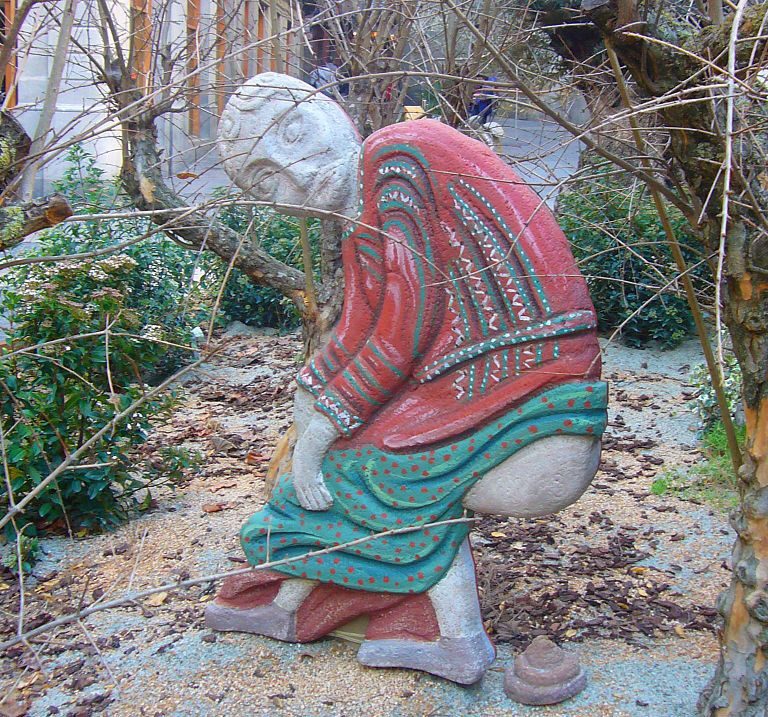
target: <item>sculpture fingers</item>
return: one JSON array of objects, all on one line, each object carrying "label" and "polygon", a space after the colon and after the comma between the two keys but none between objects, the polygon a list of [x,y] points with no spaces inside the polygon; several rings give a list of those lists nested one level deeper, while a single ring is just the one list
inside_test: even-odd
[{"label": "sculpture fingers", "polygon": [[310,495],[302,488],[296,485],[296,493],[298,501],[301,506],[307,510],[316,510],[314,501]]},{"label": "sculpture fingers", "polygon": [[318,482],[314,487],[314,495],[320,510],[327,510],[333,503],[333,499],[325,484],[324,480],[320,472],[317,477]]},{"label": "sculpture fingers", "polygon": [[307,486],[307,500],[313,504],[313,510],[326,510],[332,505],[333,501],[332,497],[325,485],[322,473],[317,473],[315,480],[310,486]]},{"label": "sculpture fingers", "polygon": [[324,480],[321,473],[317,473],[314,479],[310,482],[294,479],[294,486],[299,503],[304,509],[315,511],[326,510],[332,505],[333,501],[332,497],[325,485]]}]

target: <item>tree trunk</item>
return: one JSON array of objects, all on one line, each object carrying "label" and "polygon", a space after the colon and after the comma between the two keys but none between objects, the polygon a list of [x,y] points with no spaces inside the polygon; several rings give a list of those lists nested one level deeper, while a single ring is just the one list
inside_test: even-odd
[{"label": "tree trunk", "polygon": [[31,140],[29,136],[18,121],[8,112],[0,111],[0,191],[5,195],[6,189],[21,172],[30,150]]},{"label": "tree trunk", "polygon": [[730,255],[728,264],[729,274],[725,304],[727,309],[725,317],[743,376],[747,439],[740,474],[740,507],[733,515],[731,523],[737,535],[732,555],[732,583],[720,599],[718,607],[725,621],[721,637],[721,654],[716,672],[699,701],[700,713],[707,716],[738,715],[742,717],[764,717],[768,712],[768,549],[768,270],[768,263],[745,270],[741,257]]},{"label": "tree trunk", "polygon": [[187,203],[169,188],[163,176],[153,113],[148,112],[124,124],[124,142],[125,152],[121,174],[123,186],[138,209],[159,211],[152,218],[156,224],[162,226],[166,234],[183,246],[190,249],[207,248],[228,262],[236,256],[234,265],[257,283],[277,289],[292,300],[303,316],[305,312],[304,296],[305,282],[303,272],[279,261],[252,243],[246,241],[233,230],[198,212],[166,213],[162,210],[184,209]]}]

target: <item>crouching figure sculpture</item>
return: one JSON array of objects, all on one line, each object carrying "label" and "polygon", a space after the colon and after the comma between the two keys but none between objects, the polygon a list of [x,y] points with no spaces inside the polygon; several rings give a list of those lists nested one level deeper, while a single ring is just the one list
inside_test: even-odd
[{"label": "crouching figure sculpture", "polygon": [[[219,144],[230,177],[257,198],[292,206],[297,215],[329,210],[353,217],[342,246],[346,285],[343,314],[324,349],[298,374],[295,418],[298,434],[291,471],[280,477],[266,506],[247,521],[240,537],[250,564],[304,556],[277,569],[230,578],[207,611],[207,623],[215,629],[247,631],[291,642],[314,641],[361,615],[369,618],[358,658],[365,665],[416,668],[466,685],[481,679],[495,652],[483,628],[466,522],[447,522],[475,511],[523,517],[548,515],[577,501],[595,475],[606,418],[606,385],[601,382],[595,312],[564,235],[541,200],[488,148],[438,121],[420,120],[389,126],[361,142],[349,118],[337,104],[296,79],[268,72],[245,83],[231,99],[222,117]],[[306,554],[340,544],[341,550],[311,557]],[[379,534],[408,527],[416,531]]]}]

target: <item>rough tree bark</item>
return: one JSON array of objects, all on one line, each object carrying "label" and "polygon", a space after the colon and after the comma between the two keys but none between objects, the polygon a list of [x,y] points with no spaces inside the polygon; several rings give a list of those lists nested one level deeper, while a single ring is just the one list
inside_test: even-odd
[{"label": "rough tree bark", "polygon": [[[739,476],[740,504],[730,520],[736,532],[731,585],[721,597],[718,606],[724,619],[719,663],[715,674],[699,700],[701,715],[764,717],[768,712],[768,489],[768,222],[768,183],[764,168],[768,135],[758,126],[747,132],[746,110],[764,120],[764,99],[750,95],[740,83],[735,101],[739,104],[735,128],[740,138],[732,144],[733,156],[729,197],[722,298],[723,314],[743,376],[747,439]],[[705,26],[702,30],[663,17],[664,44],[649,42],[636,36],[660,29],[621,14],[635,4],[588,0],[581,5],[586,15],[610,41],[641,92],[650,97],[673,96],[679,88],[701,87],[698,98],[710,98],[715,91],[708,87],[713,72],[723,71],[717,79],[724,80],[734,13],[718,26]],[[712,102],[670,103],[660,110],[660,118],[671,134],[666,160],[683,175],[697,214],[704,208],[699,233],[708,250],[716,253],[720,247],[726,153],[726,101],[723,93]],[[735,46],[736,76],[741,84],[754,74],[766,51],[764,24],[768,7],[765,3],[745,10]],[[702,57],[713,63],[707,72],[702,72]],[[629,33],[622,29],[635,22]]]}]

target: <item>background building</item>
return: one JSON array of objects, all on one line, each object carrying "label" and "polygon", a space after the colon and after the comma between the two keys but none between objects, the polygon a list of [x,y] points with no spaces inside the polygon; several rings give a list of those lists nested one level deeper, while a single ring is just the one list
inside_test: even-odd
[{"label": "background building", "polygon": [[[171,103],[173,109],[160,115],[156,124],[170,175],[188,172],[200,173],[217,162],[213,142],[219,117],[230,94],[246,78],[268,69],[304,77],[315,64],[309,57],[310,45],[304,40],[302,7],[289,0],[69,0],[60,4],[61,16],[54,17],[49,4],[33,8],[23,24],[12,59],[2,73],[3,106],[14,114],[33,138],[44,113],[45,97],[55,97],[54,111],[46,139],[47,148],[53,148],[36,174],[35,191],[40,194],[62,171],[62,158],[68,145],[77,141],[98,158],[99,165],[112,176],[118,172],[122,161],[119,125],[109,107],[104,84],[97,79],[105,73],[120,72],[119,53],[131,68],[132,76],[152,103]],[[10,26],[15,16],[17,0],[0,0],[0,30]],[[73,10],[72,30],[62,40],[61,33],[68,8]],[[57,58],[65,57],[60,82],[56,82]]]}]

